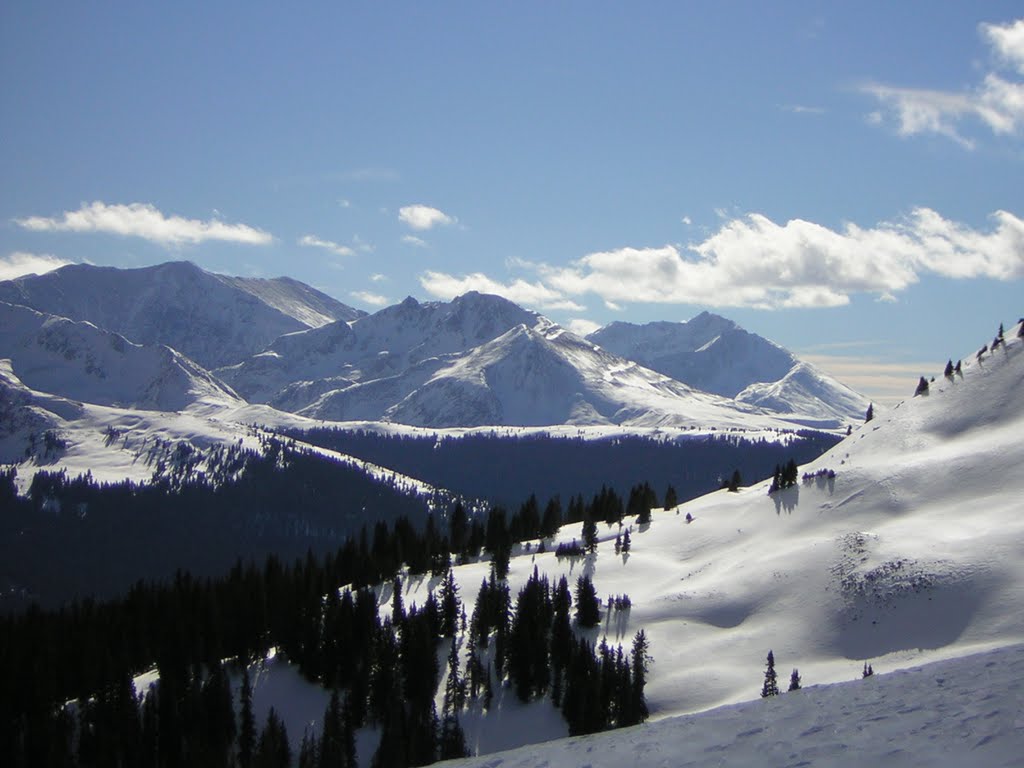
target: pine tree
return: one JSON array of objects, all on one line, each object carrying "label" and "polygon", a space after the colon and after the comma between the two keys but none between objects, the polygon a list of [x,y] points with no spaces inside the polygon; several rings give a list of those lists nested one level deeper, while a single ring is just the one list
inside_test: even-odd
[{"label": "pine tree", "polygon": [[622,543],[622,553],[629,553],[631,550],[631,536],[629,527],[624,532]]},{"label": "pine tree", "polygon": [[446,637],[454,637],[458,628],[458,619],[461,605],[458,595],[458,586],[455,581],[453,571],[449,568],[443,579],[441,586],[440,608],[441,614],[441,636]]},{"label": "pine tree", "polygon": [[739,487],[742,481],[741,475],[738,469],[735,469],[727,486],[728,490],[731,492],[738,492]]},{"label": "pine tree", "polygon": [[871,664],[865,662],[862,673],[862,678],[866,678],[871,676],[874,674],[873,669]]},{"label": "pine tree", "polygon": [[261,734],[253,759],[254,768],[289,768],[291,761],[291,751],[285,726],[272,706],[269,711],[266,724]]},{"label": "pine tree", "polygon": [[596,551],[598,542],[598,536],[597,525],[589,510],[585,515],[583,522],[582,533],[583,546],[587,552],[592,553]]},{"label": "pine tree", "polygon": [[240,714],[240,722],[238,744],[238,760],[239,768],[251,768],[256,746],[256,731],[252,705],[252,689],[248,670],[246,667],[243,671]]},{"label": "pine tree", "polygon": [[954,373],[954,367],[950,358],[945,367],[943,375],[948,379],[952,380]]},{"label": "pine tree", "polygon": [[914,393],[915,397],[919,395],[925,394],[925,395],[929,393],[929,382],[923,375],[919,380],[918,384]]},{"label": "pine tree", "polygon": [[791,674],[788,690],[789,691],[801,690],[801,678],[799,674],[798,669],[794,668]]},{"label": "pine tree", "polygon": [[777,675],[775,670],[774,653],[770,650],[767,657],[767,665],[761,695],[764,698],[779,695],[779,690],[777,684]]},{"label": "pine tree", "polygon": [[600,610],[596,590],[590,578],[582,575],[577,579],[575,599],[577,624],[582,627],[594,627],[600,622]]},{"label": "pine tree", "polygon": [[873,407],[873,403],[869,403],[865,416],[865,423],[872,421],[874,417]]},{"label": "pine tree", "polygon": [[664,504],[664,509],[670,509],[678,506],[678,497],[675,488],[670,484],[667,488],[665,493]]}]

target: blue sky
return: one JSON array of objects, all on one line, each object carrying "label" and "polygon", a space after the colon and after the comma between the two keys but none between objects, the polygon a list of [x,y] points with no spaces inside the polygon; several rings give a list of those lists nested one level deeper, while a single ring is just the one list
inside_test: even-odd
[{"label": "blue sky", "polygon": [[127,267],[185,258],[211,270],[244,275],[291,275],[365,310],[413,296],[446,299],[471,288],[497,292],[580,330],[613,321],[685,320],[708,308],[807,356],[872,396],[910,392],[918,375],[971,352],[1024,311],[1024,16],[1018,3],[486,3],[258,4],[57,4],[11,1],[0,9],[0,277],[77,261]]}]

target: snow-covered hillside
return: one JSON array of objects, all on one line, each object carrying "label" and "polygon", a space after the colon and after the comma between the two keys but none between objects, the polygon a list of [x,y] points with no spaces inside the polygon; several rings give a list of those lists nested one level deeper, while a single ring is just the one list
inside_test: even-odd
[{"label": "snow-covered hillside", "polygon": [[1018,766],[1024,753],[1024,712],[1021,705],[1021,682],[1024,678],[1024,647],[1019,645],[848,682],[810,687],[770,700],[758,700],[611,732],[533,745],[504,753],[444,763],[453,768],[571,768],[577,766],[600,768],[675,766],[714,768],[725,765],[818,766],[859,768],[864,765],[933,768],[973,766]]},{"label": "snow-covered hillside", "polygon": [[29,275],[0,283],[0,301],[28,306],[38,311],[87,322],[141,344],[170,346],[205,367],[211,368],[237,362],[265,348],[278,336],[340,319],[351,320],[363,314],[295,280],[280,278],[270,280],[229,277],[206,272],[190,262],[173,262],[137,269],[120,269],[76,263],[42,275]]},{"label": "snow-covered hillside", "polygon": [[808,363],[800,361],[790,352],[760,336],[749,332],[727,319],[707,312],[703,312],[687,322],[654,322],[643,325],[615,322],[588,335],[587,339],[614,353],[699,389],[783,413],[794,414],[819,420],[836,419],[855,419],[863,414],[868,404],[866,399]]},{"label": "snow-covered hillside", "polygon": [[[1019,514],[1024,482],[1018,468],[1024,459],[1024,340],[1014,338],[994,353],[964,364],[964,375],[951,381],[939,376],[928,395],[909,399],[859,430],[800,472],[824,474],[769,496],[767,480],[734,493],[719,491],[669,511],[655,511],[650,527],[634,528],[632,552],[617,556],[612,548],[616,529],[602,527],[604,539],[596,555],[574,561],[523,551],[511,561],[510,585],[514,596],[535,568],[553,580],[590,573],[600,595],[628,593],[633,603],[628,615],[613,613],[596,636],[625,644],[640,626],[648,632],[654,664],[646,693],[654,719],[740,702],[758,695],[766,652],[773,648],[782,677],[798,666],[806,684],[837,682],[857,676],[865,659],[884,671],[1024,641],[1024,614],[1012,607],[1024,604],[1024,518]],[[472,600],[489,565],[480,562],[455,569],[465,599]],[[468,725],[466,734],[487,744],[490,725],[485,718],[477,731]],[[406,594],[406,603],[425,601],[426,583]],[[580,531],[563,529],[560,540],[580,536]]]},{"label": "snow-covered hillside", "polygon": [[130,342],[121,335],[98,328],[92,324],[44,314],[22,306],[0,302],[0,355],[10,361],[13,374],[30,388],[90,403],[163,411],[177,411],[197,402],[230,405],[239,403],[237,396],[205,370],[171,348],[160,345],[144,346]]}]

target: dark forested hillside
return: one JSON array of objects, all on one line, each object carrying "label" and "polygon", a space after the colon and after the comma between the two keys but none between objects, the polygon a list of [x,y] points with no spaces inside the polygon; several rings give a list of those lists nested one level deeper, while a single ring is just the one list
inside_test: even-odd
[{"label": "dark forested hillside", "polygon": [[270,553],[285,558],[332,550],[364,526],[405,517],[421,526],[432,503],[445,504],[445,499],[429,499],[374,478],[360,470],[290,446],[278,440],[268,440],[262,452],[220,447],[216,462],[207,457],[206,467],[214,465],[224,474],[220,478],[209,472],[163,478],[153,484],[98,484],[89,476],[70,479],[63,473],[40,472],[34,478],[27,497],[18,499],[13,490],[13,475],[4,475],[0,504],[0,611],[15,609],[33,600],[51,606],[76,596],[108,596],[122,592],[138,579],[166,579],[182,568],[198,576],[221,572],[238,558],[261,560]]},{"label": "dark forested hillside", "polygon": [[788,442],[755,441],[735,432],[661,440],[643,436],[618,436],[602,439],[564,438],[538,434],[515,436],[488,433],[438,439],[433,436],[391,436],[367,431],[326,428],[290,433],[294,438],[361,458],[464,495],[509,505],[516,504],[531,493],[541,498],[559,495],[564,499],[578,493],[590,496],[606,485],[624,496],[633,484],[646,480],[661,494],[671,484],[681,502],[718,488],[736,470],[750,481],[771,476],[774,465],[794,459],[799,465],[815,458],[840,440],[839,436],[806,430],[788,436]]}]

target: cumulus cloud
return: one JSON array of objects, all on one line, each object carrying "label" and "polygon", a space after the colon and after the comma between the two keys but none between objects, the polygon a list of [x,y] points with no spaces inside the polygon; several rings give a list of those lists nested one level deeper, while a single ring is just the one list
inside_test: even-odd
[{"label": "cumulus cloud", "polygon": [[391,303],[389,299],[382,295],[366,291],[353,291],[350,295],[357,300],[369,305],[383,307]]},{"label": "cumulus cloud", "polygon": [[516,302],[541,308],[579,311],[578,297],[595,294],[611,309],[626,303],[683,303],[722,307],[779,308],[838,307],[849,303],[853,294],[873,294],[881,301],[891,301],[927,273],[955,279],[984,278],[1008,280],[1024,277],[1024,220],[1003,210],[991,215],[992,226],[985,232],[947,219],[929,208],[917,208],[905,217],[866,229],[850,222],[837,230],[797,218],[781,225],[758,213],[726,221],[704,241],[687,246],[629,247],[589,254],[565,266],[531,265],[539,278],[533,283],[520,278],[506,285],[479,273],[461,277],[430,271],[420,278],[424,288],[434,295],[447,299],[471,289],[500,294]]},{"label": "cumulus cloud", "polygon": [[312,235],[305,235],[298,240],[298,243],[303,246],[320,248],[328,251],[338,256],[346,257],[356,255],[353,249],[329,240],[325,240]]},{"label": "cumulus cloud", "polygon": [[[862,86],[862,91],[876,98],[885,109],[869,114],[869,123],[884,124],[886,112],[895,121],[898,133],[904,136],[931,133],[945,136],[968,148],[973,148],[975,142],[964,135],[961,126],[969,118],[980,121],[997,135],[1018,135],[1024,128],[1024,83],[1017,78],[1009,79],[992,70],[974,88],[960,92],[911,88],[872,83]],[[1016,69],[1016,75],[1024,74],[1024,19],[1005,24],[981,24],[979,30],[992,51],[993,57],[1000,65]]]},{"label": "cumulus cloud", "polygon": [[456,219],[436,208],[420,204],[415,204],[399,208],[399,219],[408,226],[415,230],[422,231],[430,230],[436,226],[455,224]]},{"label": "cumulus cloud", "polygon": [[519,279],[504,284],[479,273],[458,277],[437,271],[428,271],[420,277],[420,283],[429,294],[443,300],[448,300],[470,291],[500,295],[519,304],[543,309],[577,311],[581,311],[585,308],[562,293],[537,282],[532,283]]},{"label": "cumulus cloud", "polygon": [[138,237],[166,246],[201,243],[212,240],[258,245],[270,244],[274,239],[268,232],[243,224],[229,224],[216,219],[203,221],[176,216],[166,216],[152,205],[139,203],[107,205],[99,200],[82,206],[76,211],[66,211],[59,217],[42,217],[36,216],[14,220],[19,226],[34,231],[97,232]]},{"label": "cumulus cloud", "polygon": [[573,318],[568,322],[567,327],[571,332],[581,337],[584,337],[593,332],[599,329],[601,325],[595,322],[582,318]]},{"label": "cumulus cloud", "polygon": [[30,274],[43,274],[54,270],[62,266],[73,263],[52,255],[23,252],[13,252],[5,257],[0,257],[0,281],[13,279]]}]

